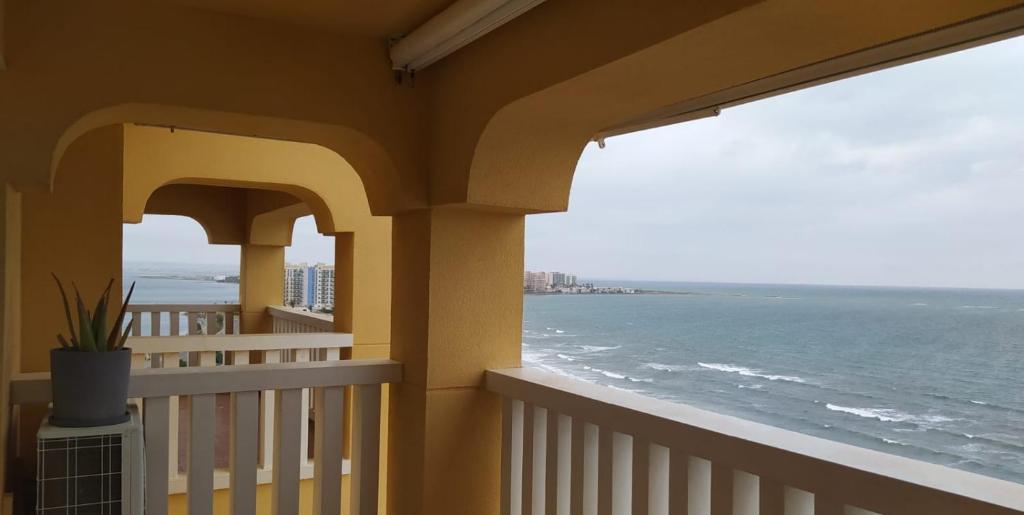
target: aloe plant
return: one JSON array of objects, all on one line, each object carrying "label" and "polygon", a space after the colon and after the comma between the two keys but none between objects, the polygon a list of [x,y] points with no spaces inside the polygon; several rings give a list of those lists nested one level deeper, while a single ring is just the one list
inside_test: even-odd
[{"label": "aloe plant", "polygon": [[88,352],[103,352],[117,350],[124,347],[130,332],[130,325],[125,326],[123,330],[119,329],[123,326],[127,308],[135,286],[133,281],[125,300],[121,305],[115,324],[107,331],[107,313],[110,306],[110,296],[114,281],[112,278],[92,311],[88,311],[76,285],[72,284],[75,296],[78,325],[76,330],[67,294],[59,278],[52,273],[61,295],[70,336],[66,339],[63,334],[58,334],[57,339],[62,347],[69,350]]}]

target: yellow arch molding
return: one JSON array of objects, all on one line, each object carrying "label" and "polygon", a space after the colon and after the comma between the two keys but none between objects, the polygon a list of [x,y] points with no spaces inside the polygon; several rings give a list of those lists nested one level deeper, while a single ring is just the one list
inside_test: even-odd
[{"label": "yellow arch molding", "polygon": [[125,125],[124,135],[123,220],[130,223],[140,222],[150,198],[158,189],[170,184],[186,184],[260,189],[287,193],[305,203],[316,217],[320,232],[329,233],[355,231],[361,220],[372,216],[359,178],[352,167],[335,153],[318,145],[181,130],[172,131],[166,128]]},{"label": "yellow arch molding", "polygon": [[361,132],[342,126],[207,110],[148,104],[123,104],[94,111],[80,118],[64,131],[54,145],[50,163],[50,179],[51,188],[60,161],[69,145],[91,129],[110,125],[125,124],[126,148],[130,140],[139,143],[157,139],[146,134],[146,130],[164,133],[202,134],[225,137],[220,141],[229,141],[232,136],[251,141],[263,142],[265,148],[290,144],[305,145],[308,149],[299,153],[303,156],[317,155],[317,163],[332,163],[337,171],[343,168],[353,172],[363,203],[372,206],[374,214],[390,214],[405,207],[420,205],[414,198],[419,194],[403,190],[397,168],[383,147]]}]

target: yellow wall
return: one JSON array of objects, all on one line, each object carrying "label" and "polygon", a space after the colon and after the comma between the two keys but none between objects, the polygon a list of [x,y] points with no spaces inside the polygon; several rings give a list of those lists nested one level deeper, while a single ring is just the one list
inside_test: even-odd
[{"label": "yellow wall", "polygon": [[[19,371],[20,317],[20,303],[17,299],[20,295],[21,235],[21,195],[5,184],[2,200],[3,223],[0,227],[0,254],[4,259],[3,275],[0,279],[0,293],[3,299],[3,310],[0,314],[0,337],[3,341],[0,345],[0,406],[8,406],[11,374]],[[11,410],[3,408],[0,412],[0,442],[6,442],[10,433]],[[8,446],[0,446],[0,464],[7,464]],[[5,485],[7,466],[0,466],[0,485]]]},{"label": "yellow wall", "polygon": [[[49,351],[58,346],[56,335],[59,331],[67,336],[67,325],[60,297],[51,273],[57,274],[69,290],[73,281],[88,304],[94,303],[112,278],[115,296],[120,296],[122,279],[121,260],[121,165],[122,131],[119,125],[89,132],[70,147],[60,167],[53,192],[27,192],[22,195],[21,324],[20,366],[23,372],[49,371]],[[23,456],[31,456],[36,428],[43,414],[42,406],[22,409],[20,445]],[[108,315],[112,326],[117,313],[112,310]]]},{"label": "yellow wall", "polygon": [[[56,333],[67,331],[62,303],[51,273],[55,273],[69,289],[73,281],[78,286],[84,299],[91,305],[100,295],[110,279],[114,280],[113,291],[119,294],[122,290],[121,250],[122,236],[120,201],[121,195],[121,161],[122,131],[120,125],[92,131],[72,145],[61,164],[53,192],[28,192],[23,194],[22,263],[22,329],[21,368],[26,372],[49,370],[49,351],[57,346]],[[118,314],[112,311],[109,315],[112,323]]]}]

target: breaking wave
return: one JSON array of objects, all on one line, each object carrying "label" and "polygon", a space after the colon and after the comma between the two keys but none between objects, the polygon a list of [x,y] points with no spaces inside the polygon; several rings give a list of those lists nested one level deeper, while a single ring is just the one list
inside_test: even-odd
[{"label": "breaking wave", "polygon": [[798,383],[806,383],[806,380],[797,376],[789,376],[783,375],[767,374],[759,370],[730,364],[708,363],[698,362],[699,366],[704,368],[727,373],[735,373],[743,376],[752,377],[757,377],[774,381],[782,381]]},{"label": "breaking wave", "polygon": [[826,408],[832,411],[855,415],[860,417],[876,419],[883,422],[906,423],[910,423],[922,425],[936,424],[953,421],[953,418],[940,415],[914,415],[902,412],[898,410],[889,408],[867,408],[849,407],[827,403]]}]

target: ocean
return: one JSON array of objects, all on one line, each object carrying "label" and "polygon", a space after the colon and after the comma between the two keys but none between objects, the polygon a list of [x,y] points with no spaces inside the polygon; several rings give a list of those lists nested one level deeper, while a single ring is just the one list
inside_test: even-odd
[{"label": "ocean", "polygon": [[523,365],[816,436],[1013,481],[1024,482],[1024,291],[990,290],[619,282],[599,284],[681,292],[685,294],[591,295],[528,295],[524,300]]},{"label": "ocean", "polygon": [[[624,282],[604,282],[601,286],[620,286],[680,292],[676,294],[601,295],[527,295],[524,300],[523,365],[825,438],[1024,483],[1024,291]],[[133,301],[140,303],[237,303],[238,284],[150,277],[169,274],[164,265],[151,267],[125,266],[125,289],[132,280],[139,281]],[[187,268],[171,275],[230,274],[238,271]]]}]

